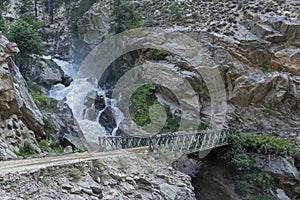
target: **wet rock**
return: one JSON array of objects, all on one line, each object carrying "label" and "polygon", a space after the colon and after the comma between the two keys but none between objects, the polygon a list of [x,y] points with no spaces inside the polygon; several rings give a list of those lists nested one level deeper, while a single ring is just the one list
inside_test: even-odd
[{"label": "wet rock", "polygon": [[116,122],[114,116],[113,111],[111,107],[107,107],[102,113],[99,119],[99,123],[110,133],[112,133],[114,129],[116,126]]}]

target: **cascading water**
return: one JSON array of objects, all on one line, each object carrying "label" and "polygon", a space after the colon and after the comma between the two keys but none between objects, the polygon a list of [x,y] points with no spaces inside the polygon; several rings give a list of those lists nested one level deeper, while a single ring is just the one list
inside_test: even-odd
[{"label": "cascading water", "polygon": [[[121,111],[116,105],[116,100],[108,98],[106,95],[106,91],[98,87],[98,81],[93,78],[80,79],[76,79],[77,71],[77,67],[68,62],[56,59],[53,59],[62,69],[66,74],[72,77],[74,81],[67,87],[61,84],[57,84],[53,86],[49,92],[49,97],[53,98],[57,100],[62,100],[66,102],[72,110],[81,128],[88,143],[90,149],[97,150],[98,148],[98,136],[115,136],[119,128],[119,126],[124,119],[124,115]],[[99,123],[99,120],[104,111],[109,108],[110,108],[112,112],[116,125],[110,133],[104,126]],[[101,109],[97,109],[95,103],[95,99],[100,96],[100,97],[104,98],[104,105]]]}]

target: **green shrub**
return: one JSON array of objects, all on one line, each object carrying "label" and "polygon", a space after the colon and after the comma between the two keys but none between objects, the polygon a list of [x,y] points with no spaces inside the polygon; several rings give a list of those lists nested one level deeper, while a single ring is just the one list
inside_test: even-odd
[{"label": "green shrub", "polygon": [[150,107],[156,103],[157,103],[157,100],[156,99],[151,97],[152,93],[151,95],[150,88],[153,86],[150,84],[145,84],[137,89],[133,94],[130,99],[132,104],[131,103],[130,109],[133,119],[137,125],[142,126],[143,126],[150,123],[151,121],[150,117],[149,116],[149,111]]},{"label": "green shrub", "polygon": [[63,148],[58,144],[60,143],[55,142],[51,142],[49,145],[50,148],[56,153],[62,153],[63,152]]},{"label": "green shrub", "polygon": [[183,9],[182,5],[177,2],[173,2],[169,7],[169,9],[171,13],[172,14],[174,15],[177,20],[183,19],[181,18],[183,17],[182,14]]},{"label": "green shrub", "polygon": [[258,170],[254,168],[254,161],[250,154],[255,153],[268,155],[287,156],[294,156],[296,152],[300,152],[289,140],[279,139],[273,136],[267,135],[252,135],[246,134],[244,135],[230,135],[230,141],[231,145],[226,148],[225,152],[222,156],[234,170],[236,175],[235,180],[235,184],[238,190],[244,193],[248,193],[255,194],[252,199],[272,199],[270,192],[274,187],[274,183],[272,177],[268,173]]},{"label": "green shrub", "polygon": [[36,153],[32,145],[30,145],[32,144],[26,141],[23,146],[19,148],[19,152],[15,152],[16,155],[21,156],[28,157],[34,155]]},{"label": "green shrub", "polygon": [[246,134],[244,135],[233,135],[230,137],[231,141],[233,144],[233,146],[240,146],[244,149],[250,152],[261,154],[266,154],[282,156],[286,157],[287,156],[294,156],[298,151],[294,144],[292,144],[290,140],[280,139],[277,138],[273,136],[267,135],[250,135]]},{"label": "green shrub", "polygon": [[75,151],[76,153],[80,153],[87,152],[87,148],[83,147],[85,148],[81,148],[75,147]]},{"label": "green shrub", "polygon": [[5,35],[6,35],[8,28],[6,23],[2,16],[1,10],[0,12],[0,31]]},{"label": "green shrub", "polygon": [[3,156],[0,156],[0,161],[4,161],[4,160]]},{"label": "green shrub", "polygon": [[70,170],[69,173],[69,177],[72,178],[73,181],[75,181],[79,180],[82,176],[83,174],[80,169],[74,168]]},{"label": "green shrub", "polygon": [[11,24],[8,30],[7,36],[10,41],[13,42],[17,43],[18,46],[21,52],[19,53],[23,56],[28,56],[31,54],[42,54],[43,50],[42,41],[36,30],[29,24],[23,20],[22,19],[18,19],[17,21]]},{"label": "green shrub", "polygon": [[49,145],[48,140],[42,140],[39,142],[39,146],[40,148],[43,152],[47,152],[48,150]]},{"label": "green shrub", "polygon": [[38,20],[34,15],[34,14],[27,12],[23,14],[20,17],[20,19],[25,21],[25,22],[29,24],[36,29],[43,27],[45,25],[43,21]]},{"label": "green shrub", "polygon": [[54,99],[50,98],[47,97],[40,94],[41,90],[41,87],[38,85],[32,82],[28,79],[27,78],[26,82],[30,93],[35,103],[38,107],[39,109],[44,111],[53,113],[54,112],[58,112],[58,108],[57,107],[58,101]]},{"label": "green shrub", "polygon": [[19,13],[22,14],[29,12],[31,12],[33,8],[33,4],[31,0],[22,0],[22,2],[19,7]]},{"label": "green shrub", "polygon": [[48,177],[43,177],[41,180],[41,181],[45,186],[49,186],[50,184],[51,179]]},{"label": "green shrub", "polygon": [[243,192],[250,192],[254,190],[261,190],[258,192],[263,193],[268,193],[273,187],[274,189],[274,185],[272,177],[267,173],[265,172],[253,171],[249,171],[249,172],[242,174],[236,176],[235,182],[238,189]]},{"label": "green shrub", "polygon": [[38,85],[34,83],[27,78],[26,77],[26,81],[29,91],[32,92],[40,93],[41,91],[41,87]]},{"label": "green shrub", "polygon": [[141,27],[141,17],[140,13],[136,10],[135,5],[132,3],[126,2],[122,2],[119,0],[118,0],[114,2],[115,8],[113,14],[115,18],[116,23],[114,27],[113,28],[113,32],[116,34],[123,32],[126,30],[128,30],[136,28]]}]

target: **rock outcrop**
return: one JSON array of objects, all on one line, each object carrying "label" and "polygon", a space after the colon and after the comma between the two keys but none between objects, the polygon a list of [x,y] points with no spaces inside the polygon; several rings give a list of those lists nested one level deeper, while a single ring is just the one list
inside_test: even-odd
[{"label": "rock outcrop", "polygon": [[111,30],[111,25],[112,21],[111,17],[112,11],[111,1],[104,0],[106,1],[99,1],[99,3],[95,3],[82,17],[77,23],[79,36],[82,41],[92,49],[93,48],[98,44],[104,40]]},{"label": "rock outcrop", "polygon": [[7,198],[49,199],[100,199],[112,200],[119,199],[156,199],[161,200],[166,199],[171,200],[175,199],[182,200],[195,200],[195,196],[191,185],[189,176],[175,170],[162,161],[155,160],[153,157],[141,154],[137,155],[124,153],[124,156],[111,156],[98,160],[69,165],[45,168],[32,172],[17,174],[11,174],[0,178],[0,197]]},{"label": "rock outcrop", "polygon": [[[177,1],[178,10],[174,10],[174,1],[164,1],[152,0],[150,1],[135,1],[136,8],[142,14],[144,21],[148,19],[154,20],[158,26],[173,31],[179,31],[187,34],[198,41],[210,53],[210,60],[218,67],[226,87],[228,108],[226,127],[232,126],[255,129],[286,129],[298,127],[300,119],[299,93],[300,89],[300,55],[299,51],[300,31],[299,14],[296,10],[300,8],[299,2],[294,0],[287,2],[270,1],[266,2],[262,0],[240,1]],[[200,120],[207,124],[210,119],[211,105],[208,89],[203,81],[188,62],[184,61],[185,57],[179,60],[175,57],[164,58],[159,62],[172,64],[174,72],[181,73],[181,77],[189,81],[199,96],[201,107]],[[83,41],[92,46],[102,41],[105,36],[109,21],[102,17],[99,23],[94,18],[104,15],[108,16],[107,7],[100,9],[103,2],[98,2],[87,12],[79,24],[87,35],[82,34]],[[136,64],[142,65],[143,61],[154,59],[146,55],[136,55]],[[166,92],[162,91],[161,97],[167,100],[173,98]],[[109,76],[117,80],[123,75],[112,72]],[[174,102],[169,101],[169,105],[173,106]],[[193,101],[186,104],[193,105]],[[95,31],[102,27],[100,32]],[[121,63],[118,67],[123,68]]]},{"label": "rock outcrop", "polygon": [[18,67],[14,63],[10,57],[20,51],[15,44],[9,42],[0,32],[0,95],[1,93],[0,102],[0,144],[1,142],[0,151],[0,155],[6,158],[15,157],[14,151],[18,151],[18,148],[22,146],[27,141],[33,144],[36,151],[41,152],[37,145],[36,137],[42,137],[44,133],[43,128],[44,125],[41,113],[37,107],[28,91],[26,83],[19,71]]}]

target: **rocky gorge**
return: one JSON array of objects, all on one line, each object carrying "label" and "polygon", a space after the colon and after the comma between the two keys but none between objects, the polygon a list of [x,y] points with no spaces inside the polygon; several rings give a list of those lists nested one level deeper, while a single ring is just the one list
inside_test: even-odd
[{"label": "rocky gorge", "polygon": [[[227,107],[224,128],[234,127],[257,130],[266,133],[282,129],[280,137],[292,139],[299,150],[299,134],[296,130],[300,125],[300,23],[299,13],[300,5],[297,0],[285,1],[264,0],[226,1],[176,1],[142,0],[140,1],[125,1],[135,5],[136,10],[141,16],[141,25],[145,27],[160,28],[173,32],[179,31],[201,44],[201,50],[207,57],[206,64],[217,68],[225,86]],[[167,164],[149,157],[127,155],[121,158],[106,159],[64,167],[42,169],[31,174],[9,175],[1,178],[2,184],[0,194],[5,199],[15,198],[26,199],[114,199],[118,198],[123,199],[195,199],[190,178],[171,167],[164,169]],[[38,95],[48,95],[49,89],[55,84],[71,85],[72,80],[62,70],[51,61],[42,59],[26,68],[22,74],[31,80],[26,83],[19,71],[25,67],[15,65],[11,57],[19,51],[16,46],[1,35],[1,73],[0,92],[1,126],[0,155],[4,158],[17,158],[16,152],[27,143],[31,144],[36,154],[42,155],[43,149],[39,143],[48,136],[53,146],[57,145],[65,147],[69,145],[78,148],[83,148],[86,142],[80,127],[68,105],[49,98],[44,98]],[[144,49],[131,52],[116,60],[99,82],[99,87],[104,87],[112,90],[123,74],[137,65],[152,66],[164,66],[169,69],[162,72],[162,79],[167,81],[171,73],[176,83],[186,79],[192,87],[200,104],[195,106],[195,101],[186,90],[171,90],[157,85],[152,92],[160,104],[169,106],[171,118],[181,117],[181,108],[173,93],[181,93],[186,98],[185,106],[192,110],[199,110],[200,120],[205,128],[209,125],[212,106],[210,92],[203,77],[197,71],[189,59],[188,51],[178,56],[176,52],[148,49]],[[75,62],[82,61],[91,49],[110,37],[117,22],[113,13],[117,9],[113,1],[98,0],[79,17],[77,24],[78,35],[72,35],[69,23],[70,18],[68,10],[71,6],[80,7],[80,1],[64,4],[55,10],[56,15],[53,22],[38,30],[46,48],[45,54],[58,58],[71,59]],[[197,199],[255,199],[253,191],[244,196],[237,192],[234,177],[224,160],[216,159],[217,151],[195,165],[199,168],[198,176],[192,179]],[[265,155],[251,152],[255,163],[255,169],[270,173],[275,181],[275,187],[271,191],[273,199],[299,199],[299,157]],[[111,108],[106,109],[99,119],[95,113],[103,108],[96,109],[86,98],[85,104],[89,119],[99,120],[110,133],[115,129],[117,120]],[[157,77],[157,71],[149,71],[149,76]],[[20,186],[13,185],[18,181],[25,183]],[[7,10],[14,10],[12,1]],[[174,128],[168,123],[166,131]],[[127,129],[117,131],[121,136]],[[107,90],[107,96],[111,99],[111,91]],[[163,172],[158,173],[155,169],[163,169]],[[187,157],[182,163],[190,162]],[[187,43],[184,48],[190,48]],[[20,190],[23,195],[16,193]],[[130,163],[142,163],[134,165]]]}]

